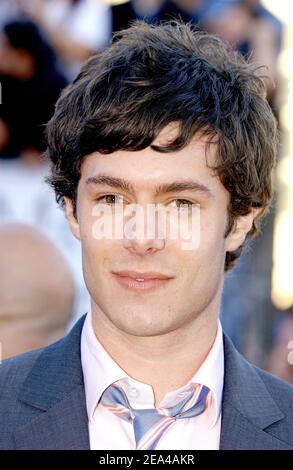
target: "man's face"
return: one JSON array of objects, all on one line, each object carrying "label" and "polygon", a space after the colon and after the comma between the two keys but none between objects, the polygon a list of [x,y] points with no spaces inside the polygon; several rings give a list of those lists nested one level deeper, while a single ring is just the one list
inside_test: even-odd
[{"label": "man's face", "polygon": [[[77,208],[77,222],[72,214],[72,203],[66,199],[67,211],[73,233],[82,241],[83,265],[85,281],[91,297],[94,310],[108,323],[123,332],[137,336],[147,336],[160,335],[185,327],[205,312],[213,310],[217,315],[223,282],[225,254],[229,249],[236,249],[243,239],[231,234],[225,240],[224,236],[227,225],[229,194],[209,166],[215,163],[217,148],[215,144],[210,145],[206,160],[205,139],[196,137],[183,149],[173,153],[159,153],[149,148],[139,151],[132,152],[120,150],[108,155],[93,153],[85,158],[78,187]],[[176,207],[189,201],[200,206],[200,244],[194,249],[182,249],[182,239],[151,239],[146,237],[138,239],[96,239],[93,235],[93,227],[97,217],[92,215],[93,209],[98,202],[117,203],[123,196],[123,205],[136,204],[146,208],[148,204],[159,204],[163,207],[172,207],[176,212]],[[140,273],[151,272],[160,273],[170,278],[155,285],[145,282],[146,289],[137,281],[131,282],[127,277],[122,279],[114,273],[128,270]],[[158,186],[187,180],[198,183],[198,189],[187,189],[170,192],[156,192]],[[127,180],[133,187],[133,191],[94,182],[102,175]],[[163,145],[175,131],[169,126],[162,131],[154,143]]]}]

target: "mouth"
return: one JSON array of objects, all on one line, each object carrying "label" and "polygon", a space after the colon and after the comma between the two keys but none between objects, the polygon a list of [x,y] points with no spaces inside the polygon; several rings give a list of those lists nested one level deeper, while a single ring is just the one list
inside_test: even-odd
[{"label": "mouth", "polygon": [[142,291],[152,291],[158,288],[165,287],[175,276],[169,276],[161,273],[155,272],[146,272],[142,273],[131,271],[122,271],[120,272],[112,273],[117,282],[123,287],[129,290],[141,292]]}]

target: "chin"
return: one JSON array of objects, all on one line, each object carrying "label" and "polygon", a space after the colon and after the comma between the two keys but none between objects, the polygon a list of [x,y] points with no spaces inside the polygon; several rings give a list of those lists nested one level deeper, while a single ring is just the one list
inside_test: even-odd
[{"label": "chin", "polygon": [[140,318],[138,319],[133,318],[132,323],[117,322],[115,326],[125,333],[133,336],[142,337],[146,337],[157,336],[165,334],[173,330],[171,328],[163,328],[162,325],[154,324],[150,324],[150,322],[144,321]]}]

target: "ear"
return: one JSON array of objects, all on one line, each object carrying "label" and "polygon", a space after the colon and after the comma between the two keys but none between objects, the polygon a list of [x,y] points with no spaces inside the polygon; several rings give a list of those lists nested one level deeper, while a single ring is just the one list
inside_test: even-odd
[{"label": "ear", "polygon": [[249,231],[251,230],[254,220],[260,212],[262,210],[259,208],[253,208],[249,213],[243,216],[238,216],[235,221],[233,227],[231,231],[225,240],[225,247],[227,252],[232,252],[238,249],[244,242]]},{"label": "ear", "polygon": [[80,230],[78,221],[74,213],[74,209],[73,205],[72,200],[66,197],[64,197],[65,205],[65,210],[67,219],[69,223],[70,229],[73,235],[79,240],[80,240]]}]

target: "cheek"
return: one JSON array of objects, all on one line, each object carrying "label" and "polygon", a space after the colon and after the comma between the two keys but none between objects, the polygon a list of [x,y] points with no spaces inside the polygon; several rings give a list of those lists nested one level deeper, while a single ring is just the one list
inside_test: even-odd
[{"label": "cheek", "polygon": [[93,298],[95,298],[97,294],[101,295],[102,290],[104,293],[105,286],[107,286],[108,279],[108,275],[109,257],[106,250],[105,246],[103,245],[103,241],[91,240],[91,243],[87,243],[83,239],[82,254],[82,260],[84,279],[87,287]]},{"label": "cheek", "polygon": [[99,271],[106,271],[108,264],[109,266],[109,261],[111,257],[111,248],[108,243],[102,240],[97,240],[92,237],[82,238],[82,249],[84,262],[91,266],[91,269],[96,272]]},{"label": "cheek", "polygon": [[185,250],[178,250],[178,258],[182,267],[182,275],[185,280],[192,278],[198,280],[205,279],[204,274],[205,272],[209,277],[213,272],[217,273],[220,272],[221,274],[224,267],[225,251],[224,224],[222,223],[217,226],[214,224],[202,221],[201,225],[199,245],[196,249],[184,251]]},{"label": "cheek", "polygon": [[200,225],[200,249],[205,250],[215,250],[215,251],[223,249],[224,245],[224,236],[226,228],[226,216],[223,207],[219,207],[218,209],[216,208],[212,211],[205,213],[201,214]]}]

